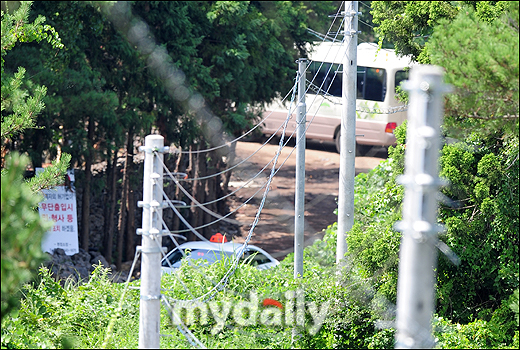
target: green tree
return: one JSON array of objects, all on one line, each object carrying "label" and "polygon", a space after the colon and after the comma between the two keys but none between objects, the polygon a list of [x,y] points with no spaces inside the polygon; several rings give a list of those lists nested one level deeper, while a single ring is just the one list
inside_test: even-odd
[{"label": "green tree", "polygon": [[[104,240],[104,255],[111,261],[115,224],[112,218],[116,215],[117,165],[117,151],[124,147],[129,135],[132,140],[135,133],[141,133],[143,129],[149,130],[151,125],[150,117],[146,117],[150,103],[146,97],[148,77],[143,74],[143,65],[137,58],[137,54],[115,30],[111,24],[96,8],[81,2],[38,2],[34,8],[35,14],[45,15],[50,23],[62,33],[62,40],[67,49],[49,63],[41,59],[47,55],[45,48],[20,48],[16,53],[17,59],[29,62],[36,80],[50,87],[46,102],[49,107],[45,110],[40,123],[48,127],[49,132],[35,130],[30,140],[38,140],[38,146],[31,142],[20,142],[20,149],[35,150],[34,157],[41,159],[41,154],[48,150],[52,154],[60,151],[69,152],[76,167],[84,167],[85,171],[78,174],[78,187],[82,192],[82,212],[80,222],[81,247],[85,249],[93,246],[100,249],[99,242],[90,243],[90,199],[93,192],[108,183],[108,196],[106,236]],[[104,160],[108,163],[107,170],[110,179],[93,179],[91,165]]]},{"label": "green tree", "polygon": [[[138,2],[133,8],[148,25],[156,41],[163,44],[175,64],[185,72],[187,85],[196,89],[204,98],[206,106],[223,121],[223,127],[217,133],[227,131],[237,136],[250,128],[256,119],[254,115],[247,111],[248,106],[261,104],[289,90],[294,79],[295,59],[305,54],[305,43],[315,39],[305,30],[311,17],[320,15],[326,20],[325,15],[336,9],[330,3],[316,4],[309,2],[245,2],[223,1],[219,2],[156,3]],[[159,130],[171,141],[179,129],[168,130],[179,125],[193,125],[195,120],[189,108],[181,109],[178,114],[171,107],[162,109],[171,113],[158,113],[158,125],[169,126]],[[225,184],[223,189],[219,183],[227,184],[226,180],[210,180],[192,184],[199,202],[211,201],[226,191]],[[225,169],[226,163],[221,160],[222,156],[214,152],[193,163],[201,164],[191,177],[202,177]],[[177,137],[179,144],[185,149],[194,142],[204,148],[206,143],[211,143],[211,137],[200,132],[195,126],[190,133],[196,132],[197,137],[189,137],[187,143]],[[190,213],[190,222],[195,223],[204,216],[199,211]],[[165,12],[171,14],[168,20],[163,20]],[[201,126],[202,131],[207,130],[204,121]],[[178,35],[185,33],[181,40]],[[211,210],[218,211],[215,205]],[[207,223],[209,219],[199,223]]]},{"label": "green tree", "polygon": [[491,21],[501,15],[508,7],[510,2],[506,1],[461,1],[457,2],[445,1],[372,1],[372,7],[373,23],[377,25],[374,29],[379,36],[380,43],[386,40],[394,44],[396,51],[399,55],[410,55],[419,62],[425,64],[430,63],[429,52],[434,52],[427,48],[426,44],[434,31],[434,27],[439,24],[442,19],[452,21],[461,9],[473,8],[476,12],[478,18],[484,21]]},{"label": "green tree", "polygon": [[1,12],[2,45],[1,58],[2,63],[1,72],[2,79],[1,102],[1,138],[2,160],[1,185],[1,281],[1,315],[2,319],[18,305],[20,285],[29,280],[45,257],[41,249],[41,240],[45,232],[51,227],[52,223],[41,220],[36,210],[38,202],[42,199],[38,192],[42,189],[61,184],[71,157],[65,153],[41,174],[30,181],[23,180],[23,176],[29,161],[27,157],[14,152],[9,152],[13,138],[36,125],[35,120],[44,107],[42,100],[46,93],[45,86],[34,85],[31,81],[24,79],[25,69],[20,66],[14,74],[4,71],[4,63],[11,58],[6,55],[18,42],[39,42],[45,38],[55,48],[63,48],[59,36],[51,26],[43,24],[46,18],[38,17],[34,22],[27,22],[32,2],[21,2],[18,9],[11,11],[7,8]]},{"label": "green tree", "polygon": [[[430,39],[424,46],[417,46],[416,59],[427,50],[429,61],[446,69],[445,80],[454,86],[454,91],[446,96],[446,114],[443,129],[446,136],[457,137],[461,142],[444,145],[441,154],[441,175],[452,183],[441,191],[450,199],[450,203],[440,205],[439,220],[446,225],[447,233],[441,237],[461,259],[461,266],[455,266],[441,255],[438,268],[438,311],[441,316],[465,323],[477,319],[496,322],[511,339],[514,332],[511,322],[514,313],[503,305],[518,287],[519,178],[518,65],[518,3],[487,2],[462,4],[453,18],[449,16],[437,16],[438,5],[433,5],[431,13],[423,13],[423,22],[411,15],[422,6],[428,8],[427,4],[390,2],[383,4],[378,2],[373,17],[391,19],[393,12],[405,15],[403,20],[385,24],[395,26],[395,31],[403,33],[421,23],[428,27]],[[380,292],[392,301],[395,297],[397,257],[396,234],[390,227],[400,216],[395,211],[402,195],[392,178],[402,171],[402,146],[398,146],[389,153],[393,161],[387,165],[388,174],[381,174],[381,169],[370,174],[358,176],[357,181],[365,185],[357,188],[357,223],[349,239],[349,247],[359,260],[366,274],[373,277]],[[403,54],[405,45],[412,51],[413,44],[398,38]],[[398,130],[398,143],[405,142]],[[427,24],[426,18],[433,20],[432,24]],[[382,14],[386,8],[390,14]]]},{"label": "green tree", "polygon": [[[86,169],[85,178],[80,174],[77,183],[84,188],[83,212],[81,221],[82,247],[94,244],[88,240],[88,199],[93,191],[88,189],[90,163],[106,160],[108,177],[96,179],[98,189],[108,186],[106,236],[102,244],[109,261],[117,231],[117,263],[123,258],[122,247],[127,244],[126,255],[134,249],[130,242],[135,238],[135,230],[131,230],[131,209],[136,206],[136,198],[130,205],[131,183],[139,183],[132,161],[125,162],[121,189],[118,182],[117,165],[117,150],[127,149],[127,159],[131,159],[134,141],[152,132],[152,126],[171,143],[184,149],[206,148],[207,138],[201,133],[204,129],[187,103],[172,96],[170,82],[155,71],[149,60],[150,52],[138,50],[124,38],[131,26],[140,18],[150,33],[146,40],[165,50],[167,62],[180,70],[177,78],[182,81],[189,94],[201,93],[207,107],[223,121],[223,129],[237,135],[252,126],[255,116],[245,108],[253,104],[259,104],[289,90],[294,79],[295,59],[304,54],[305,43],[314,39],[306,30],[308,23],[319,24],[329,21],[326,15],[335,12],[338,7],[331,2],[145,2],[92,2],[90,6],[80,2],[39,2],[34,5],[34,15],[44,15],[52,26],[62,34],[62,40],[68,50],[61,50],[52,60],[41,59],[48,56],[47,48],[21,47],[16,50],[16,58],[32,68],[30,73],[39,84],[46,85],[49,91],[45,100],[47,107],[37,125],[47,128],[33,131],[29,138],[17,139],[17,147],[29,153],[36,162],[46,150],[57,155],[60,151],[71,153],[74,165]],[[200,164],[189,177],[200,177],[223,170],[227,165],[219,153],[193,155],[192,164]],[[196,184],[187,184],[188,190],[193,190],[199,203],[210,200],[224,191],[219,180],[204,180]],[[168,161],[179,164],[183,172],[188,163],[171,157]],[[211,219],[191,212],[189,220],[201,218],[206,223]],[[117,199],[121,199],[117,228],[113,219],[117,214]],[[115,15],[109,21],[105,11],[114,11]],[[224,210],[225,205],[220,205],[212,211]]]},{"label": "green tree", "polygon": [[[508,135],[518,135],[519,83],[519,7],[518,2],[508,2],[500,9],[506,9],[506,12],[499,12],[498,17],[491,19],[469,6],[452,20],[441,19],[426,47],[430,55],[431,63],[446,68],[446,82],[452,85],[455,91],[446,97],[444,130],[452,137],[463,139],[474,132],[490,134],[495,134],[499,139]],[[483,6],[478,4],[477,8],[482,12]],[[497,146],[500,147],[501,141],[497,141]]]},{"label": "green tree", "polygon": [[394,44],[397,55],[410,55],[416,60],[422,63],[427,63],[428,57],[424,49],[424,44],[433,31],[433,27],[443,18],[453,19],[458,11],[458,7],[447,1],[372,1],[372,7],[373,23],[377,25],[374,29],[379,35],[380,44],[384,38]]}]

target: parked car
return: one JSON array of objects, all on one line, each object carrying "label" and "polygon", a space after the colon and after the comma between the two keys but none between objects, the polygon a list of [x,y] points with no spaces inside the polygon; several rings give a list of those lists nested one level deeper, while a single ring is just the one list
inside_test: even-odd
[{"label": "parked car", "polygon": [[[243,244],[239,243],[213,240],[214,241],[198,241],[188,242],[180,245],[171,251],[162,259],[161,264],[162,273],[171,273],[180,268],[184,255],[188,258],[184,261],[189,263],[192,260],[196,260],[203,259],[205,264],[212,264],[225,258],[234,258],[238,253]],[[269,269],[279,264],[279,261],[264,250],[254,245],[248,245],[240,258],[241,261],[245,261],[260,270]]]}]

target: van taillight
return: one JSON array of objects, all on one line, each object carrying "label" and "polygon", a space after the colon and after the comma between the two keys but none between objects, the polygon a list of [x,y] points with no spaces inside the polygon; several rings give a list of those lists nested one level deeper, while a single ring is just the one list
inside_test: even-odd
[{"label": "van taillight", "polygon": [[388,122],[385,128],[385,132],[388,133],[393,133],[393,132],[396,128],[397,127],[397,123],[394,122],[390,122],[389,124]]}]

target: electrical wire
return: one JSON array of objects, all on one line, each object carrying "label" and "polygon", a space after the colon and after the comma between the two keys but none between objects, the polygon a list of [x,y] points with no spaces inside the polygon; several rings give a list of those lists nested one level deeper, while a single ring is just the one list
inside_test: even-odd
[{"label": "electrical wire", "polygon": [[[221,175],[235,168],[241,164],[245,162],[257,153],[266,145],[270,142],[270,141],[276,134],[281,127],[279,127],[257,150],[249,156],[237,164],[233,165],[233,166],[222,171],[221,172],[202,177],[194,178],[180,179],[183,181],[191,181],[208,179],[216,176]],[[296,87],[296,83],[291,90],[290,92],[295,91]],[[264,118],[262,122],[266,120],[272,113],[272,112],[265,118]]]},{"label": "electrical wire", "polygon": [[[265,181],[255,193],[242,203],[236,208],[224,216],[225,217],[232,215],[245,205],[257,195],[266,185],[268,181]],[[257,174],[254,178],[250,179],[248,183],[250,182],[266,169],[269,164],[274,161],[274,156]],[[275,176],[281,168],[286,162],[294,151],[293,147],[289,154],[276,171]],[[196,230],[202,228],[207,227],[220,221],[220,219],[214,221],[204,225],[192,228]],[[179,233],[190,232],[192,229],[186,229],[182,230],[170,231],[172,233]],[[197,207],[195,206],[178,206],[178,208],[189,207]],[[290,140],[290,137],[283,146],[285,147]],[[240,189],[244,187],[243,185]],[[235,193],[236,191],[232,192]]]},{"label": "electrical wire", "polygon": [[[270,189],[270,185],[274,176],[284,164],[285,160],[277,169],[276,164],[281,151],[285,146],[284,139],[288,122],[291,116],[291,106],[289,108],[289,112],[285,121],[279,143],[278,149],[273,161],[267,164],[273,163],[269,177],[265,185],[265,190],[254,220],[243,245],[238,249],[237,253],[234,257],[232,265],[220,281],[211,290],[199,297],[190,301],[202,300],[206,301],[212,299],[217,292],[221,290],[227,283],[230,276],[238,266],[238,262],[248,244],[259,221],[260,215],[263,208]],[[205,347],[205,346],[192,334],[172,308],[165,296],[163,303],[166,307],[173,322],[175,317],[178,322],[175,322],[179,330],[193,346]],[[168,201],[168,204],[190,230],[200,238],[200,234],[187,222],[173,205],[171,201]],[[169,173],[172,179],[179,185],[179,181]],[[293,89],[293,97],[290,105],[294,100],[295,89]],[[290,157],[295,148],[293,148],[286,160]],[[297,77],[296,85],[301,77]],[[195,201],[199,207],[201,204]]]},{"label": "electrical wire", "polygon": [[[202,177],[196,178],[183,179],[183,181],[191,181],[207,179],[221,175],[233,169],[242,163],[246,161],[255,154],[273,138],[280,128],[280,126],[276,132],[272,134],[268,140],[256,151],[248,157],[241,162],[235,165],[220,172]],[[182,154],[191,153],[200,153],[207,152],[221,148],[225,146],[228,146],[232,143],[237,141],[249,133],[261,124],[270,117],[273,112],[271,110],[271,113],[255,126],[243,135],[236,139],[224,145],[208,149],[207,150],[189,151],[173,152]],[[293,95],[296,88],[296,82],[292,89]],[[284,99],[281,101],[283,102],[291,92],[290,90],[289,93],[285,95]],[[333,38],[335,41],[339,33],[336,33]],[[344,20],[344,16],[341,21],[340,26],[342,26],[345,19]],[[334,24],[334,20],[329,28],[329,32]],[[318,74],[319,70],[318,69],[313,79],[314,80]],[[336,19],[339,12],[338,11],[335,18]],[[327,76],[330,71],[331,66],[328,71]],[[321,69],[323,61],[319,68]],[[306,93],[308,92],[309,88],[307,88]],[[290,108],[290,112],[292,115],[292,111]]]},{"label": "electrical wire", "polygon": [[[271,114],[267,116],[259,122],[253,127],[245,133],[233,140],[226,143],[222,145],[207,149],[192,151],[187,151],[173,152],[171,153],[189,154],[206,153],[212,151],[217,150],[221,148],[229,146],[233,143],[236,142],[245,137],[252,132],[261,125],[267,119],[268,119]],[[281,101],[283,102],[290,95],[292,90],[290,90],[284,97]]]},{"label": "electrical wire", "polygon": [[[288,114],[282,133],[280,140],[279,145],[271,171],[264,193],[263,197],[252,225],[246,238],[245,241],[234,256],[231,268],[226,273],[219,283],[206,293],[198,298],[191,300],[191,302],[203,300],[206,301],[212,299],[216,293],[222,289],[227,283],[228,278],[235,271],[238,266],[238,261],[243,254],[251,238],[255,228],[259,220],[260,214],[265,203],[265,200],[269,192],[270,184],[275,173],[276,165],[277,160],[284,146],[283,141],[287,124],[291,114]],[[181,216],[174,206],[172,208],[183,222],[195,233],[199,235],[197,231]],[[294,100],[294,90],[292,100]]]},{"label": "electrical wire", "polygon": [[[228,215],[223,216],[219,214],[210,211],[192,197],[186,189],[180,185],[178,180],[171,174],[163,162],[163,168],[165,168],[171,177],[180,188],[183,193],[187,195],[190,199],[196,203],[195,207],[199,207],[203,210],[207,212],[211,215],[219,219],[214,221],[198,227],[196,228],[198,229],[206,227],[216,223],[222,220],[232,223],[236,224],[236,220],[231,221],[230,219],[227,219],[227,216],[231,215],[233,212],[226,214]],[[185,230],[173,231],[171,232],[179,233],[184,232],[188,232],[197,229],[190,227],[190,229]],[[291,105],[293,104],[296,87],[298,82],[297,80],[293,89],[293,97],[291,101]],[[292,110],[289,106],[289,111],[287,120],[284,127],[286,127],[286,124],[292,113]],[[204,204],[213,203],[228,196],[225,196],[211,202],[206,203]],[[314,80],[320,70],[318,69],[313,79]],[[251,199],[252,197],[238,208],[234,209],[237,210]],[[332,67],[332,64],[328,70],[327,75],[328,75]],[[257,175],[262,172],[266,168],[264,167]],[[322,87],[325,81],[322,81],[320,88]],[[214,174],[212,175],[205,178],[208,178],[216,175]],[[321,69],[323,62],[322,62],[319,69]],[[311,123],[314,118],[314,116],[311,120]],[[246,158],[247,161],[252,155],[250,157]],[[260,150],[257,150],[254,154]],[[336,51],[336,56],[338,53]],[[334,77],[337,75],[335,73]],[[281,126],[277,129],[279,130]],[[292,133],[291,136],[289,139],[292,137]],[[344,17],[342,21],[343,23]],[[338,35],[336,32],[336,36]],[[339,70],[339,65],[338,68]],[[293,133],[294,135],[294,130]]]}]

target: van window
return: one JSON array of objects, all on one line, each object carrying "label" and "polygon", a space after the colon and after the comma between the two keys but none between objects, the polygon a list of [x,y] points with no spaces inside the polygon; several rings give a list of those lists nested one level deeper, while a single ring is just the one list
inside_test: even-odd
[{"label": "van window", "polygon": [[384,101],[386,94],[386,70],[381,68],[372,68],[368,67],[358,66],[357,69],[357,99],[362,99],[376,101]]},{"label": "van window", "polygon": [[[342,97],[342,65],[323,62],[312,61],[307,70],[307,81],[312,82],[309,87],[312,91],[322,95],[330,95],[338,97]],[[386,70],[381,68],[374,68],[358,66],[357,73],[357,99],[361,99],[377,101],[384,101],[386,94]]]},{"label": "van window", "polygon": [[341,97],[342,95],[342,74],[341,69],[342,65],[323,62],[312,61],[308,68],[306,77],[308,81],[312,83],[310,86],[310,90],[321,95],[326,94]]},{"label": "van window", "polygon": [[400,70],[395,73],[395,89],[400,86],[401,82],[408,79],[409,75],[409,71],[407,70]]}]

